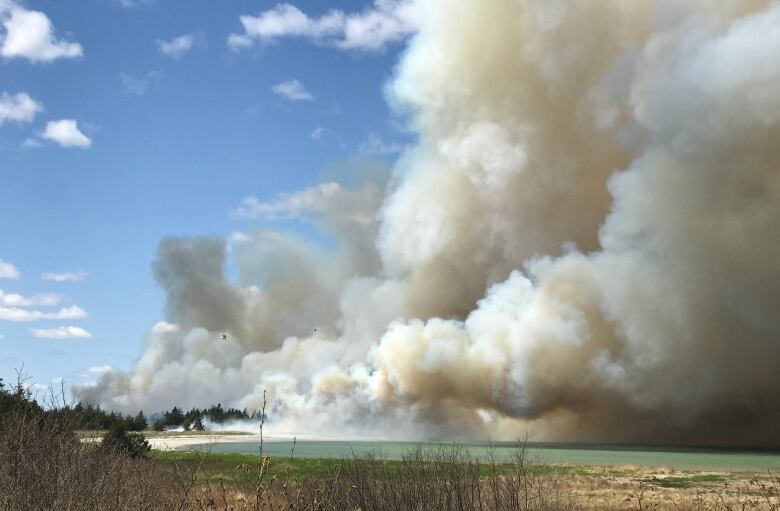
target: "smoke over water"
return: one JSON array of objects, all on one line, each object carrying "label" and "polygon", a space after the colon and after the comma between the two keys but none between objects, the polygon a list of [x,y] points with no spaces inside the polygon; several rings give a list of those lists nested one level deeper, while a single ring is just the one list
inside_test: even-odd
[{"label": "smoke over water", "polygon": [[402,156],[389,182],[350,187],[328,182],[269,202],[244,201],[236,216],[307,218],[336,241],[327,249],[295,235],[270,229],[244,233],[231,243],[238,274],[236,283],[225,279],[227,240],[170,238],[162,241],[153,271],[168,297],[166,318],[149,332],[144,350],[130,373],[107,373],[97,385],[76,390],[81,398],[124,411],[222,403],[257,410],[267,387],[272,430],[418,438],[515,438],[527,430],[542,439],[760,445],[780,445],[780,125],[780,3],[758,1],[626,1],[614,2],[419,0],[406,5],[419,26],[387,88],[387,97],[419,135],[419,142]]}]

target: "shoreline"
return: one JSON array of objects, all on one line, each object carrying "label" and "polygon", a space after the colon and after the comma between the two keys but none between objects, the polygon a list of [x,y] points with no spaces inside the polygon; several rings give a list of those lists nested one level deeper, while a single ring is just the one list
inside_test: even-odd
[{"label": "shoreline", "polygon": [[[146,437],[153,449],[162,450],[179,450],[186,447],[206,444],[229,443],[260,443],[261,437],[260,433],[252,433],[237,431],[208,432],[184,434],[180,433],[170,434],[163,433],[156,435],[147,433]],[[268,443],[291,442],[295,439],[299,442],[312,441],[335,442],[394,442],[386,437],[362,438],[358,440],[331,435],[297,434],[277,434],[262,434],[262,441]]]}]

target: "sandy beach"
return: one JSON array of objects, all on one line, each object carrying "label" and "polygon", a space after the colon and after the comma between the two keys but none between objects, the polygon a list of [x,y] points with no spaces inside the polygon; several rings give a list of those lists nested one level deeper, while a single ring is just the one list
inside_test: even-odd
[{"label": "sandy beach", "polygon": [[[222,443],[241,442],[255,442],[259,443],[261,439],[260,435],[250,434],[225,434],[216,433],[211,434],[156,436],[146,437],[152,448],[158,450],[176,450],[189,445]],[[263,442],[286,440],[288,438],[278,437],[274,438],[263,436]]]}]

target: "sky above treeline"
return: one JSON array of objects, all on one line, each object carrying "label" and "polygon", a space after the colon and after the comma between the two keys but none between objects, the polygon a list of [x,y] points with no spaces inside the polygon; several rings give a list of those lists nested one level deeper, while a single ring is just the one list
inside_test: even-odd
[{"label": "sky above treeline", "polygon": [[[128,370],[139,352],[145,333],[159,318],[165,301],[149,269],[158,244],[163,237],[211,234],[226,237],[259,221],[237,213],[242,204],[259,204],[355,168],[374,168],[359,162],[378,161],[389,166],[412,137],[384,99],[383,89],[412,28],[383,2],[309,0],[286,4],[258,0],[229,2],[141,0],[0,0],[0,335],[0,378],[12,381],[21,366],[38,389],[60,380],[80,385],[99,376],[108,366]],[[308,226],[294,224],[288,227],[318,238]]]}]

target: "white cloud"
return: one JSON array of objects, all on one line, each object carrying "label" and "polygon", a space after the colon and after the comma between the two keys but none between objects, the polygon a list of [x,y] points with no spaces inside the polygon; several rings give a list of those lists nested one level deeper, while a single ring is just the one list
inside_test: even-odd
[{"label": "white cloud", "polygon": [[58,282],[75,281],[79,281],[84,279],[87,275],[85,271],[82,270],[77,272],[50,272],[41,274],[41,279],[44,280]]},{"label": "white cloud", "polygon": [[23,385],[26,389],[31,391],[35,395],[40,392],[45,392],[49,391],[51,387],[47,385],[39,383],[34,383],[30,384],[25,384]]},{"label": "white cloud", "polygon": [[229,247],[236,244],[245,242],[251,239],[251,237],[244,233],[238,231],[234,231],[228,235],[227,239]]},{"label": "white cloud", "polygon": [[91,374],[98,374],[100,375],[115,371],[114,367],[107,365],[103,365],[105,366],[94,366],[87,369],[87,372]]},{"label": "white cloud", "polygon": [[151,329],[152,333],[158,334],[174,332],[178,331],[179,329],[178,325],[170,323],[164,321],[160,321],[154,325]]},{"label": "white cloud", "polygon": [[123,93],[141,96],[145,94],[149,91],[158,87],[162,74],[158,71],[151,71],[140,77],[135,77],[126,73],[120,73],[119,77],[121,82]]},{"label": "white cloud", "polygon": [[89,148],[92,143],[91,139],[79,130],[77,121],[70,119],[62,119],[64,120],[49,121],[44,132],[40,134],[41,138],[52,141],[63,147],[68,147]]},{"label": "white cloud", "polygon": [[270,89],[275,93],[292,101],[313,101],[314,97],[312,93],[307,90],[302,83],[295,79],[289,79],[275,85]]},{"label": "white cloud", "polygon": [[38,329],[36,328],[30,329],[30,333],[36,338],[55,339],[60,340],[64,339],[83,338],[92,338],[92,334],[83,328],[72,326],[62,326],[57,328],[45,329]]},{"label": "white cloud", "polygon": [[329,182],[307,188],[292,193],[282,194],[274,201],[264,202],[254,197],[247,197],[242,200],[240,206],[232,212],[232,216],[237,219],[255,219],[260,217],[270,220],[281,218],[289,218],[297,216],[299,212],[307,210],[318,209],[320,205],[328,202],[336,195],[345,190],[337,183],[333,182]]},{"label": "white cloud", "polygon": [[178,59],[193,48],[196,42],[196,38],[195,34],[184,34],[168,41],[162,40],[156,40],[161,53],[166,56],[171,58]]},{"label": "white cloud", "polygon": [[132,8],[139,7],[144,5],[153,4],[156,0],[115,0],[118,4],[125,8]]},{"label": "white cloud", "polygon": [[326,141],[334,143],[342,150],[348,150],[344,142],[341,138],[338,133],[328,128],[322,126],[318,126],[309,133],[309,138],[315,142],[323,145]]},{"label": "white cloud", "polygon": [[0,279],[17,279],[20,277],[20,273],[18,269],[13,264],[5,262],[0,258]]},{"label": "white cloud", "polygon": [[230,214],[234,219],[253,219],[262,218],[269,221],[281,219],[308,218],[327,216],[341,224],[371,225],[376,219],[375,212],[381,199],[381,190],[376,186],[369,184],[360,189],[348,189],[335,182],[327,182],[290,193],[282,194],[272,201],[261,201],[254,197],[247,197],[242,200],[240,206]]},{"label": "white cloud", "polygon": [[0,306],[13,307],[27,307],[50,306],[56,305],[61,301],[62,297],[61,295],[50,293],[37,294],[29,297],[14,293],[6,293],[0,288]]},{"label": "white cloud", "polygon": [[3,29],[0,33],[0,56],[7,58],[25,58],[34,62],[46,62],[61,58],[70,58],[82,56],[83,50],[80,44],[57,39],[54,35],[53,25],[45,13],[26,9],[15,2],[8,0],[0,0],[0,23]]},{"label": "white cloud", "polygon": [[412,3],[408,0],[376,0],[372,6],[358,13],[346,13],[340,10],[332,10],[320,17],[310,17],[294,6],[286,3],[281,4],[256,16],[240,15],[240,21],[244,29],[243,33],[229,35],[228,46],[234,50],[250,47],[257,42],[270,42],[286,37],[306,38],[316,43],[343,49],[373,51],[385,48],[388,44],[403,40],[415,31],[416,24]]},{"label": "white cloud", "polygon": [[35,148],[42,147],[43,143],[39,140],[34,138],[26,138],[22,143],[22,147],[25,148]]},{"label": "white cloud", "polygon": [[30,310],[17,307],[6,307],[0,305],[0,320],[16,322],[24,322],[44,320],[84,319],[87,315],[86,311],[77,306],[62,308],[54,312],[45,312],[37,310]]},{"label": "white cloud", "polygon": [[386,156],[396,154],[402,152],[405,147],[403,144],[392,142],[386,142],[376,133],[370,132],[367,136],[366,140],[362,143],[358,149],[358,152],[371,155]]},{"label": "white cloud", "polygon": [[3,92],[0,96],[0,126],[6,121],[25,122],[31,122],[39,112],[43,110],[42,104],[34,100],[27,93],[18,93],[13,95]]}]

